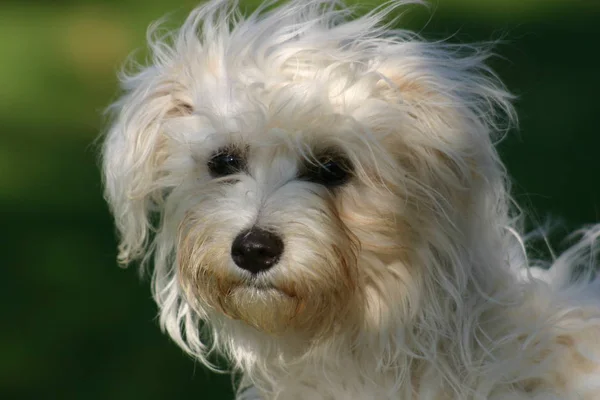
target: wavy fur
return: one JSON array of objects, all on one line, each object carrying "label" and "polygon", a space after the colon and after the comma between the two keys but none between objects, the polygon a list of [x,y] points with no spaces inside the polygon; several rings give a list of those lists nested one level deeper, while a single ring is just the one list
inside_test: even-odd
[{"label": "wavy fur", "polygon": [[[229,358],[233,370],[242,374],[238,399],[491,399],[591,399],[600,397],[600,315],[598,286],[594,278],[600,226],[588,227],[575,245],[543,267],[529,260],[528,241],[512,208],[507,177],[493,145],[516,120],[509,93],[485,62],[491,56],[486,47],[427,42],[412,32],[391,29],[384,21],[398,8],[414,2],[395,1],[352,20],[352,10],[336,0],[295,0],[285,3],[270,1],[245,18],[229,0],[213,0],[195,9],[179,30],[163,33],[152,27],[148,39],[152,56],[149,65],[121,75],[124,94],[112,107],[115,117],[102,149],[105,192],[120,234],[119,262],[153,264],[153,292],[160,311],[160,324],[179,346],[211,369],[209,355],[216,351]],[[285,253],[277,266],[256,278],[236,267],[228,255],[235,234],[255,224],[280,233],[286,239]],[[298,179],[302,165],[318,162],[319,152],[333,147],[344,154],[353,167],[351,182],[335,190]],[[211,178],[206,165],[212,154],[225,145],[244,150],[248,169],[226,178]],[[573,270],[588,271],[574,279]]]}]

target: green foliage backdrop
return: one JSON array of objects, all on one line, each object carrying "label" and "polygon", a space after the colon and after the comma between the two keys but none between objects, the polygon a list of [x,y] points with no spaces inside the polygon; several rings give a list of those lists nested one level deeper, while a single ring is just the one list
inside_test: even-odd
[{"label": "green foliage backdrop", "polygon": [[[3,255],[0,272],[0,397],[42,399],[231,399],[228,376],[209,373],[189,359],[158,330],[147,281],[140,281],[134,269],[120,270],[115,263],[115,239],[111,220],[102,199],[94,140],[104,127],[102,110],[117,94],[115,72],[130,51],[143,45],[146,24],[172,11],[175,22],[195,5],[194,1],[94,0],[53,1],[7,0],[0,3],[0,201]],[[513,132],[499,147],[515,183],[515,195],[522,205],[540,220],[547,216],[562,217],[567,228],[598,221],[599,163],[600,76],[597,57],[600,34],[600,2],[559,0],[437,0],[430,9],[414,9],[405,15],[403,23],[430,38],[465,42],[504,38],[494,65],[511,90],[519,96],[517,106],[521,121],[520,133]]]}]

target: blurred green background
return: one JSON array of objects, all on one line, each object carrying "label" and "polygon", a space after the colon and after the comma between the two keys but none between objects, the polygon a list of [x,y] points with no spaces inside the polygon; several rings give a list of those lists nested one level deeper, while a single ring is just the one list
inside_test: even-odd
[{"label": "blurred green background", "polygon": [[[17,0],[0,2],[0,201],[3,255],[0,277],[0,398],[63,399],[232,399],[228,376],[209,373],[182,354],[158,329],[147,281],[140,281],[134,269],[120,270],[115,263],[115,240],[111,219],[102,199],[94,140],[104,126],[102,110],[117,94],[115,72],[130,51],[143,46],[147,24],[173,10],[173,21],[179,20],[195,5],[195,1],[139,0]],[[504,38],[507,43],[496,49],[501,56],[493,65],[518,98],[517,105],[522,127],[499,146],[514,181],[517,199],[535,218],[562,217],[567,229],[599,220],[600,70],[600,0],[439,0],[429,9],[410,10],[403,23],[433,40],[451,36],[451,40],[465,42]]]}]

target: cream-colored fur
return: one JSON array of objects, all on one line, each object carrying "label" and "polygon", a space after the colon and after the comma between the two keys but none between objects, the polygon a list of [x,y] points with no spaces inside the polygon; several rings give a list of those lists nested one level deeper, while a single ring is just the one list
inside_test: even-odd
[{"label": "cream-colored fur", "polygon": [[[121,235],[119,262],[153,264],[153,288],[162,326],[179,346],[211,368],[208,354],[219,351],[243,377],[237,397],[294,400],[439,400],[600,399],[600,290],[594,278],[598,225],[582,231],[578,242],[543,269],[528,259],[526,238],[512,209],[506,174],[492,143],[509,128],[514,117],[509,95],[485,62],[489,55],[485,48],[426,42],[414,33],[384,27],[382,20],[407,1],[394,2],[360,18],[351,19],[349,9],[334,0],[300,0],[270,4],[243,18],[228,0],[212,0],[195,10],[179,30],[165,34],[153,29],[149,42],[153,63],[121,78],[125,94],[112,107],[116,117],[103,146],[103,166],[106,194]],[[255,275],[237,266],[230,256],[233,238],[252,226],[278,233],[286,247],[273,268]],[[345,159],[348,179],[335,187],[305,177],[306,169],[323,167],[324,153]],[[245,167],[218,178],[208,171],[211,160],[223,149],[233,149]],[[572,279],[572,270],[583,267],[588,272]]]}]

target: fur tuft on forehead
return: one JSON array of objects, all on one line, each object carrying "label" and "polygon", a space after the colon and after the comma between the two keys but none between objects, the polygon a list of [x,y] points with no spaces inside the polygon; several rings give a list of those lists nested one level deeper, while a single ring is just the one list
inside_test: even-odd
[{"label": "fur tuft on forehead", "polygon": [[410,31],[388,29],[383,22],[397,8],[419,2],[411,1],[397,1],[361,17],[349,20],[352,11],[341,3],[329,0],[293,1],[281,4],[275,0],[264,4],[248,17],[241,16],[235,2],[219,0],[211,2],[194,10],[179,30],[162,34],[158,24],[148,32],[152,64],[141,73],[121,76],[125,88],[136,87],[139,79],[156,86],[146,96],[174,95],[173,113],[196,113],[210,117],[239,118],[249,113],[269,114],[272,119],[304,121],[314,111],[358,116],[365,111],[364,102],[372,102],[372,107],[387,107],[389,103],[380,101],[392,96],[398,99],[397,107],[412,108],[413,102],[438,107],[449,107],[459,99],[464,112],[473,111],[494,126],[513,117],[508,96],[491,71],[482,62],[490,55],[483,47],[463,46],[426,42]]}]

